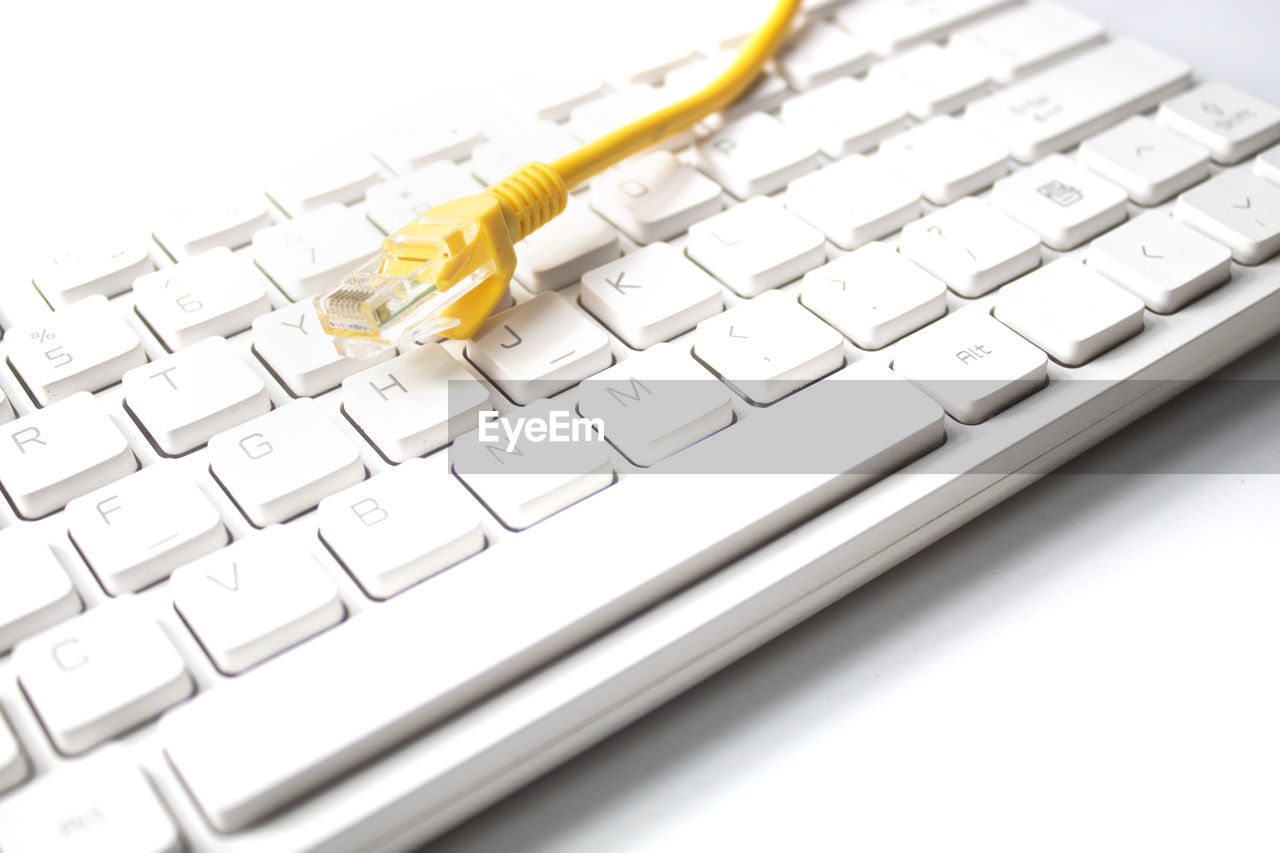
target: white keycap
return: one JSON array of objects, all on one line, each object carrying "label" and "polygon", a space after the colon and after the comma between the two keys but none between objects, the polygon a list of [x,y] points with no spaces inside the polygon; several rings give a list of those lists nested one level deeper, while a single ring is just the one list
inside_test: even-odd
[{"label": "white keycap", "polygon": [[373,148],[373,156],[391,171],[400,176],[439,161],[460,161],[466,158],[483,139],[482,131],[470,121],[437,121],[434,114],[430,120],[417,125],[397,128]]},{"label": "white keycap", "polygon": [[943,283],[882,243],[869,244],[805,275],[800,291],[800,303],[834,327],[863,349],[879,349],[946,314],[946,289]]},{"label": "white keycap", "polygon": [[1161,104],[1156,116],[1158,122],[1209,148],[1214,160],[1227,164],[1238,163],[1280,140],[1280,110],[1268,103],[1221,82],[1206,82]]},{"label": "white keycap", "polygon": [[68,503],[65,518],[71,538],[107,592],[114,595],[137,591],[168,576],[174,568],[224,545],[229,537],[217,510],[189,476],[170,465],[156,464]]},{"label": "white keycap", "polygon": [[244,255],[233,255],[227,248],[216,248],[194,258],[160,270],[138,279],[134,288],[136,309],[169,350],[173,351],[212,336],[229,336],[249,328],[254,318],[271,310],[268,294],[268,282]]},{"label": "white keycap", "polygon": [[1048,247],[1063,251],[1070,250],[1127,219],[1127,195],[1121,189],[1063,156],[1055,154],[996,183],[991,196],[992,206],[1038,233]]},{"label": "white keycap", "polygon": [[824,153],[833,158],[869,151],[885,139],[905,129],[910,123],[905,106],[895,100],[879,86],[849,78],[839,78],[788,100],[782,105],[780,116],[783,123],[793,128],[819,146]]},{"label": "white keycap", "polygon": [[547,121],[539,121],[496,139],[478,145],[473,152],[470,165],[474,175],[486,185],[494,183],[506,177],[523,164],[532,161],[549,163],[579,146],[579,142],[565,126]]},{"label": "white keycap", "polygon": [[1006,286],[999,294],[994,313],[996,318],[1064,364],[1075,367],[1084,364],[1141,332],[1143,325],[1143,304],[1140,299],[1109,281],[1076,259],[1062,258]]},{"label": "white keycap", "polygon": [[[607,134],[666,105],[674,100],[673,95],[665,90],[637,83],[573,109],[567,125],[568,132],[580,143],[589,142]],[[683,131],[659,143],[661,147],[672,150],[684,147],[691,143],[693,138],[691,131]]]},{"label": "white keycap", "polygon": [[569,118],[574,109],[604,96],[612,91],[599,69],[588,64],[576,63],[571,65],[552,68],[547,65],[528,74],[514,75],[499,97],[501,105],[517,118],[562,121]]},{"label": "white keycap", "polygon": [[741,296],[750,297],[797,278],[827,260],[822,234],[787,211],[778,199],[760,197],[733,208],[689,228],[688,256]]},{"label": "white keycap", "polygon": [[373,258],[380,249],[382,235],[366,218],[341,205],[335,204],[320,208],[287,222],[259,232],[254,235],[252,253],[255,263],[289,298],[296,301],[315,295]]},{"label": "white keycap", "polygon": [[54,553],[31,529],[11,528],[0,532],[0,554],[5,555],[0,570],[0,655],[7,652],[19,641],[70,617],[81,611],[81,601]]},{"label": "white keycap", "polygon": [[885,141],[880,147],[880,161],[919,188],[925,197],[935,204],[944,205],[985,188],[1010,171],[1008,153],[1003,147],[980,135],[951,117],[941,116]]},{"label": "white keycap", "polygon": [[623,163],[620,167],[596,178],[591,182],[590,203],[592,208],[637,243],[645,244],[668,239],[682,233],[691,225],[723,209],[724,203],[720,186],[667,151],[656,151]]},{"label": "white keycap", "polygon": [[718,283],[668,244],[658,243],[639,250],[583,276],[580,298],[582,305],[633,348],[644,349],[688,331],[704,319],[723,310],[723,296]]},{"label": "white keycap", "polygon": [[891,98],[904,105],[913,116],[922,121],[937,115],[954,113],[989,90],[990,74],[984,67],[968,55],[931,43],[927,43],[912,48],[874,67],[867,79],[878,86]]},{"label": "white keycap", "polygon": [[220,671],[237,674],[341,621],[346,611],[336,588],[294,530],[273,526],[175,570],[169,586],[175,606]]},{"label": "white keycap", "polygon": [[64,753],[76,755],[153,717],[191,694],[193,687],[182,658],[140,600],[128,597],[108,602],[18,644],[13,653],[13,663],[22,686],[54,744]]},{"label": "white keycap", "polygon": [[675,43],[664,40],[652,40],[642,39],[621,41],[610,48],[617,50],[614,78],[616,88],[623,88],[631,84],[642,84],[659,85],[671,71],[699,60],[704,56],[690,43]]},{"label": "white keycap", "polygon": [[122,477],[136,469],[137,462],[124,436],[87,392],[81,392],[33,413],[7,423],[0,431],[0,482],[18,513],[29,519],[39,518],[63,507],[69,500]]},{"label": "white keycap", "polygon": [[964,198],[904,228],[899,248],[903,255],[919,266],[946,282],[951,289],[962,296],[977,297],[1037,267],[1041,262],[1040,239],[1036,233],[994,210],[983,200]]},{"label": "white keycap", "polygon": [[[16,785],[27,777],[29,769],[27,761],[17,741],[7,723],[0,717],[0,793]],[[0,843],[7,843],[2,836],[4,830],[0,829]],[[3,815],[2,807],[0,807],[0,815]]]},{"label": "white keycap", "polygon": [[0,424],[6,423],[14,418],[15,414],[11,404],[5,395],[3,389],[0,389]]},{"label": "white keycap", "polygon": [[615,259],[623,252],[617,232],[582,202],[571,199],[568,207],[557,217],[519,243],[515,248],[518,262],[514,275],[521,284],[534,293],[558,289],[580,279],[585,272]]},{"label": "white keycap", "polygon": [[254,233],[273,224],[267,200],[260,192],[244,192],[206,200],[174,212],[153,234],[154,239],[174,261],[185,260],[215,248],[223,247],[232,249],[247,245],[252,239]]},{"label": "white keycap", "polygon": [[968,424],[977,424],[988,419],[1044,386],[1047,381],[1047,359],[1044,353],[994,318],[982,306],[971,306],[956,312],[915,334],[900,344],[894,358],[893,371],[909,380],[936,400],[955,420]]},{"label": "white keycap", "polygon": [[76,763],[62,766],[18,791],[0,805],[0,847],[8,853],[178,853],[184,846],[170,816],[149,782],[123,746],[111,745]]},{"label": "white keycap", "polygon": [[324,497],[363,479],[365,470],[356,447],[337,426],[326,419],[317,403],[310,398],[301,398],[213,437],[208,444],[211,471],[252,523],[260,527],[287,520],[313,507]]},{"label": "white keycap", "polygon": [[237,355],[225,339],[218,337],[208,339],[157,361],[126,373],[123,379],[126,406],[160,451],[171,456],[183,454],[204,444],[214,435],[270,410],[270,401],[265,384]]},{"label": "white keycap", "polygon": [[146,356],[138,337],[125,321],[108,307],[106,296],[94,295],[56,312],[40,325],[10,329],[6,336],[9,362],[39,404],[45,405],[81,391],[96,391],[117,383],[125,371],[146,362]]},{"label": "white keycap", "polygon": [[609,337],[556,293],[543,293],[528,301],[493,316],[481,327],[466,346],[466,357],[516,403],[523,405],[565,389],[610,365]]},{"label": "white keycap", "polygon": [[866,45],[840,28],[821,22],[807,27],[792,36],[779,52],[775,60],[779,72],[793,88],[799,91],[806,91],[838,78],[862,74],[869,63],[869,50]]},{"label": "white keycap", "polygon": [[1243,264],[1253,265],[1261,263],[1280,252],[1280,188],[1241,169],[1223,173],[1180,196],[1174,208],[1175,217],[1231,249],[1234,259]]},{"label": "white keycap", "polygon": [[489,407],[489,392],[438,344],[427,344],[388,361],[355,374],[343,381],[344,412],[391,462],[401,462],[415,456],[420,456],[442,447],[458,435],[476,427],[478,411]]},{"label": "white keycap", "polygon": [[[766,69],[756,79],[734,102],[709,120],[712,125],[732,121],[751,112],[768,112],[776,109],[791,94],[784,79]],[[677,69],[667,76],[664,90],[666,103],[686,96],[702,88],[726,69],[736,59],[737,51],[722,51],[708,58]],[[739,5],[733,8],[747,8]]]},{"label": "white keycap", "polygon": [[818,149],[797,131],[764,113],[748,113],[698,142],[695,148],[695,165],[740,199],[771,193],[783,187],[792,180],[818,167]]},{"label": "white keycap", "polygon": [[1257,176],[1265,178],[1280,185],[1280,146],[1261,153],[1254,164],[1254,172]]},{"label": "white keycap", "polygon": [[887,56],[911,45],[940,38],[955,28],[1012,5],[1012,0],[936,0],[928,3],[906,2],[899,0],[858,0],[858,2],[844,5],[837,11],[836,20],[841,26],[868,41],[879,55]]},{"label": "white keycap", "polygon": [[767,405],[840,368],[844,359],[843,340],[840,334],[799,305],[792,295],[774,291],[760,295],[700,324],[697,330],[693,354],[752,403]]},{"label": "white keycap", "polygon": [[952,34],[948,44],[951,49],[967,53],[985,66],[994,79],[1005,84],[1012,83],[1091,47],[1101,44],[1106,36],[1101,24],[1057,3],[1046,0],[1035,0],[960,29]]},{"label": "white keycap", "polygon": [[1124,188],[1135,202],[1145,205],[1157,205],[1208,177],[1210,159],[1208,150],[1142,116],[1134,116],[1117,126],[1081,143],[1078,154],[1078,162]]},{"label": "white keycap", "polygon": [[1067,60],[1035,76],[970,105],[964,117],[971,125],[1009,149],[1017,160],[1030,163],[1050,153],[1062,151],[1129,116],[1143,112],[1189,85],[1191,69],[1184,63],[1130,39],[1120,38]]},{"label": "white keycap", "polygon": [[348,205],[363,199],[368,189],[381,180],[376,161],[368,154],[352,152],[333,152],[290,168],[267,188],[267,194],[289,217],[296,217],[334,203]]},{"label": "white keycap", "polygon": [[294,396],[316,396],[335,387],[349,375],[394,357],[395,349],[389,349],[366,359],[347,358],[338,353],[331,338],[323,332],[312,302],[298,302],[253,320],[253,349],[256,354]]},{"label": "white keycap", "polygon": [[123,241],[114,244],[100,245],[80,245],[50,260],[34,277],[34,282],[49,303],[56,308],[65,306],[91,295],[113,296],[126,292],[137,278],[154,270],[155,266],[144,242]]},{"label": "white keycap", "polygon": [[[517,530],[525,529],[609,486],[614,478],[608,445],[599,434],[582,427],[575,438],[572,425],[576,416],[570,403],[542,400],[529,406],[515,409],[503,415],[501,420],[487,425],[490,432],[485,437],[477,430],[460,437],[449,450],[449,459],[455,473],[507,527]],[[555,434],[553,416],[568,424],[561,433],[570,440],[549,440],[532,436],[519,427],[520,419],[545,422],[548,426],[547,436]],[[504,420],[517,435],[512,437],[501,427]]]},{"label": "white keycap", "polygon": [[319,536],[369,596],[386,599],[482,550],[486,539],[479,522],[481,511],[472,498],[449,473],[446,455],[440,454],[427,459],[414,459],[321,501],[318,511]]},{"label": "white keycap", "polygon": [[583,417],[602,420],[606,439],[636,465],[650,466],[733,423],[730,391],[691,358],[687,347],[661,343],[639,356],[623,361],[584,383],[578,392],[578,411]]},{"label": "white keycap", "polygon": [[370,188],[367,196],[366,209],[367,217],[384,233],[390,234],[402,228],[435,205],[457,198],[475,194],[483,188],[463,167],[448,161],[435,162]]},{"label": "white keycap", "polygon": [[785,198],[787,209],[823,232],[829,240],[841,248],[850,249],[892,233],[920,216],[922,207],[920,191],[880,165],[878,161],[859,155],[852,155],[812,174],[799,178],[789,186]]},{"label": "white keycap", "polygon": [[1231,253],[1229,249],[1174,220],[1165,212],[1151,211],[1093,241],[1088,254],[1089,265],[1143,300],[1148,308],[1159,313],[1173,313],[1203,294],[1229,280]]}]

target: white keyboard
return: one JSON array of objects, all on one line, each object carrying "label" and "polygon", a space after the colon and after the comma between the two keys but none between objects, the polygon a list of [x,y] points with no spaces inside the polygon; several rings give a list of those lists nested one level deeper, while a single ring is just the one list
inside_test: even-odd
[{"label": "white keyboard", "polygon": [[[268,851],[413,849],[865,582],[1280,331],[1280,110],[1048,0],[860,0],[806,4],[807,26],[738,105],[689,134],[596,178],[559,219],[522,244],[510,300],[470,342],[420,342],[370,362],[341,359],[320,331],[308,298],[372,256],[382,235],[437,201],[474,190],[528,158],[549,158],[713,75],[737,40],[657,55],[618,79],[581,79],[522,99],[526,125],[415,127],[273,180],[262,194],[192,202],[131,244],[73,244],[0,298],[0,851]],[[573,415],[603,430],[552,443],[527,431],[487,441],[479,430],[489,410],[530,424]]]}]

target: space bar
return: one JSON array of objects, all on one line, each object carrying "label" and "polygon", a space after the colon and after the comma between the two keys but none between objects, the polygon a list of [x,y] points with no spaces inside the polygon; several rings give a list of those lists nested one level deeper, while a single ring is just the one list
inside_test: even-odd
[{"label": "space bar", "polygon": [[[170,761],[213,827],[225,832],[246,827],[651,604],[803,519],[942,443],[945,436],[940,408],[908,383],[885,375],[842,382],[834,377],[736,425],[668,461],[673,473],[637,475],[283,655],[174,709],[161,721],[161,738]],[[770,475],[716,474],[732,459],[751,460]],[[858,365],[836,376],[867,377]],[[822,447],[821,471],[815,465],[814,447]]]}]

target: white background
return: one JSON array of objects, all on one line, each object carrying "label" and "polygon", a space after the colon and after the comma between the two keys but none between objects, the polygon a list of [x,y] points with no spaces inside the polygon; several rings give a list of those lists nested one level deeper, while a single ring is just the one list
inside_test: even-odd
[{"label": "white background", "polygon": [[[1274,850],[1280,847],[1280,695],[1277,660],[1280,655],[1280,476],[1250,472],[1280,472],[1280,391],[1274,382],[1199,388],[824,613],[441,840],[445,851],[857,850]],[[409,3],[5,3],[0,22],[0,288],[20,287],[27,262],[94,231],[144,230],[166,206],[236,182],[258,187],[277,165],[343,140],[368,141],[386,123],[448,109],[485,110],[492,89],[571,68],[608,69],[631,45],[688,38],[689,15],[768,2],[441,2]],[[1280,3],[1269,0],[1070,1],[1111,25],[1188,59],[1200,70],[1280,102],[1273,38],[1280,30]],[[1280,380],[1280,343],[1272,342],[1227,373]],[[1150,476],[1111,475],[1138,459]]]}]

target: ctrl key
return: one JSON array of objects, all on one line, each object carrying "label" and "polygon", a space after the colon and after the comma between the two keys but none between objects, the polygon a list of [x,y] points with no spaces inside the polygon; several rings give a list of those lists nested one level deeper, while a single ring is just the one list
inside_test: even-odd
[{"label": "ctrl key", "polygon": [[893,364],[893,370],[933,397],[955,420],[967,424],[981,423],[1044,386],[1048,375],[1046,354],[996,320],[981,307],[975,306],[954,313],[913,335],[901,344]]},{"label": "ctrl key", "polygon": [[133,853],[169,853],[182,847],[176,827],[143,772],[134,764],[124,746],[110,745],[87,758],[42,777],[0,802],[0,848],[7,853],[104,853],[108,851],[129,851]]}]

